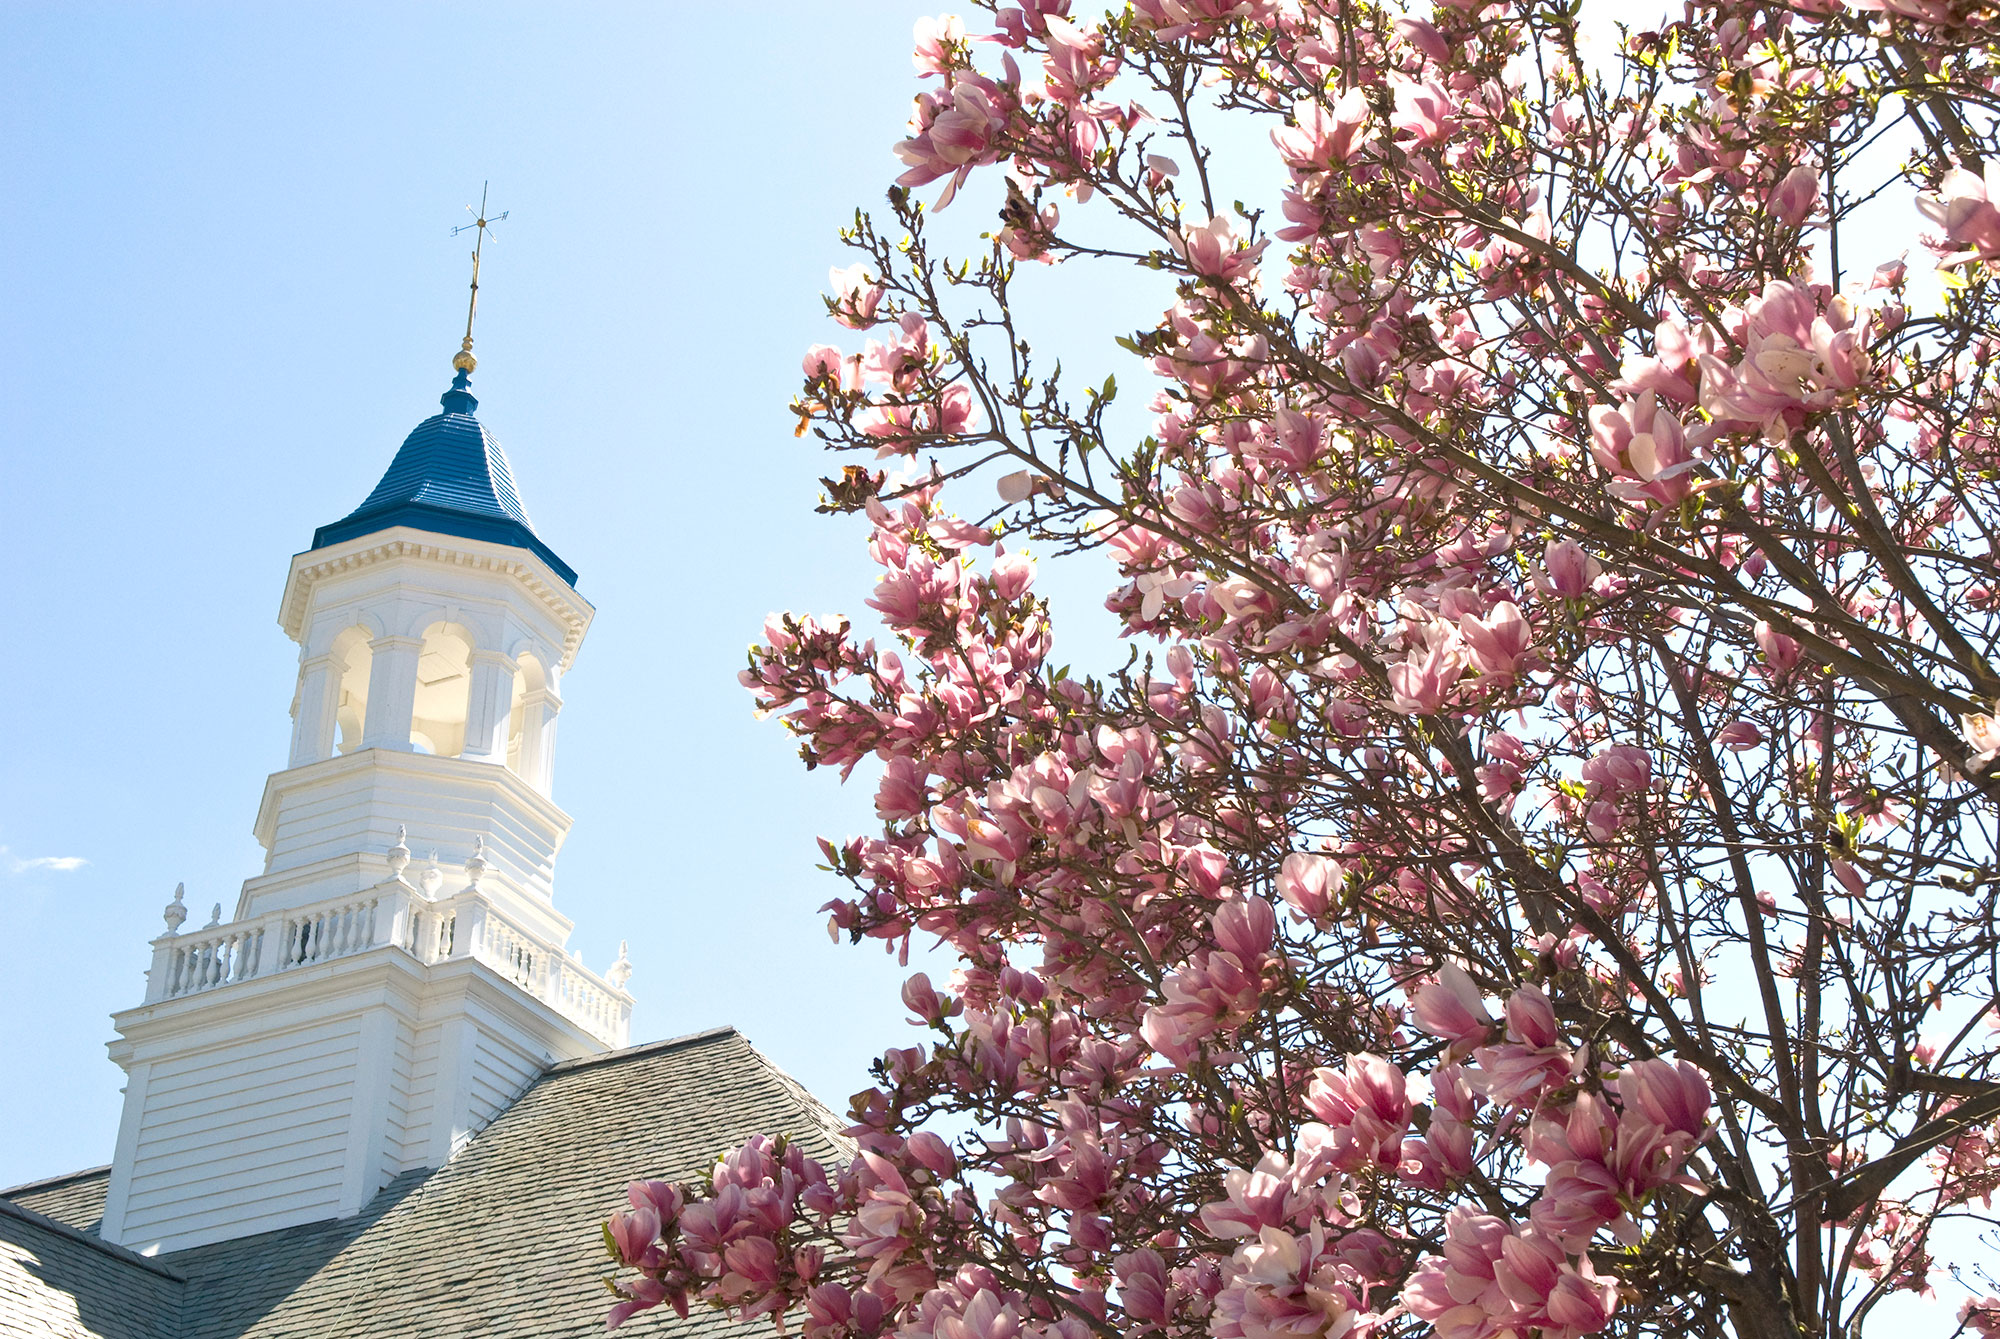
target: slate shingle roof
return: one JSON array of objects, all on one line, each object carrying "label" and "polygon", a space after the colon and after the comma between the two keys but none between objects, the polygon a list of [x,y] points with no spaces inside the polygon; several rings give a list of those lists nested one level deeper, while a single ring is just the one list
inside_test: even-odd
[{"label": "slate shingle roof", "polygon": [[59,1221],[0,1198],[0,1335],[21,1339],[172,1339],[185,1284],[170,1267],[103,1242]]},{"label": "slate shingle roof", "polygon": [[525,548],[535,553],[573,587],[577,576],[536,534],[516,488],[508,458],[493,434],[473,415],[478,401],[457,382],[440,400],[446,411],[423,421],[409,434],[376,487],[357,509],[339,521],[317,528],[311,548],[318,549],[398,525]]},{"label": "slate shingle roof", "polygon": [[[608,1268],[596,1225],[622,1201],[623,1184],[636,1174],[686,1180],[743,1138],[758,1132],[791,1134],[818,1157],[836,1154],[837,1124],[829,1112],[732,1029],[719,1030],[556,1065],[441,1170],[407,1173],[382,1189],[360,1215],[181,1251],[144,1263],[47,1218],[32,1227],[60,1244],[35,1239],[36,1260],[62,1259],[62,1269],[12,1265],[14,1249],[0,1244],[0,1336],[49,1334],[74,1339],[443,1339],[486,1335],[546,1339],[599,1335],[610,1299],[599,1281]],[[123,1286],[132,1304],[154,1309],[68,1330],[10,1329],[70,1303],[76,1312],[105,1288]],[[96,1213],[84,1185],[94,1177],[101,1205],[101,1171],[9,1191],[80,1215]],[[687,1321],[652,1322],[650,1331],[685,1339],[736,1330],[720,1315],[698,1312]],[[18,1208],[0,1218],[0,1242],[13,1242],[6,1230],[37,1214]],[[136,1270],[146,1276],[142,1287],[126,1278]]]},{"label": "slate shingle roof", "polygon": [[86,1232],[94,1233],[102,1216],[110,1167],[106,1165],[30,1183],[0,1192],[1,1196],[17,1205]]}]

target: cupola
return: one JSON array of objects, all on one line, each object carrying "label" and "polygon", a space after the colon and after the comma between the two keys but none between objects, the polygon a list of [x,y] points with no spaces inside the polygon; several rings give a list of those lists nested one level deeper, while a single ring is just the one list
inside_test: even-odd
[{"label": "cupola", "polygon": [[154,945],[144,1004],[116,1015],[112,1055],[129,1076],[101,1231],[108,1240],[143,1251],[170,1250],[353,1213],[402,1171],[438,1166],[550,1064],[624,1045],[630,1025],[629,964],[622,957],[600,976],[566,950],[571,922],[554,908],[555,860],[572,821],[551,798],[560,687],[593,617],[571,570],[533,530],[501,445],[475,416],[469,333],[440,413],[416,425],[367,499],[291,560],[278,621],[300,648],[289,765],[268,778],[253,829],[265,850],[264,870],[244,882],[231,916],[190,931],[180,889]]}]

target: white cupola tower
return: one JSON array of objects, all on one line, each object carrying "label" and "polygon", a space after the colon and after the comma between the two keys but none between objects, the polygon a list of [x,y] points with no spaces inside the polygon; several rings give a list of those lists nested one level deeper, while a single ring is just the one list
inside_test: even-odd
[{"label": "white cupola tower", "polygon": [[550,798],[561,685],[593,616],[569,568],[533,531],[500,445],[475,416],[469,334],[441,412],[416,426],[369,498],[291,561],[278,621],[301,650],[289,764],[267,780],[254,829],[266,853],[263,871],[245,882],[231,915],[188,930],[181,891],[167,910],[141,1005],[117,1014],[111,1053],[129,1077],[101,1230],[107,1240],[141,1251],[171,1250],[354,1213],[399,1172],[440,1165],[549,1063],[624,1045],[631,1011],[624,955],[599,976],[565,952],[571,922],[553,908],[555,860],[572,820]]}]

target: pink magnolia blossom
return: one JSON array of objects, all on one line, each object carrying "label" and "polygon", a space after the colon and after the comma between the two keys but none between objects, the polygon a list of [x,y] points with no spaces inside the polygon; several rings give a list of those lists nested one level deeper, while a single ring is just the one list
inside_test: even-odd
[{"label": "pink magnolia blossom", "polygon": [[1412,1113],[1404,1073],[1380,1057],[1360,1052],[1349,1056],[1344,1070],[1316,1069],[1304,1100],[1306,1108],[1334,1134],[1336,1142],[1331,1158],[1334,1166],[1351,1173],[1373,1165],[1394,1166],[1400,1161],[1402,1137]]},{"label": "pink magnolia blossom", "polygon": [[1213,933],[1219,947],[1246,963],[1259,961],[1274,946],[1275,916],[1269,903],[1258,897],[1240,897],[1225,902],[1213,916]]},{"label": "pink magnolia blossom", "polygon": [[1429,714],[1440,710],[1463,672],[1468,657],[1466,645],[1454,626],[1437,620],[1424,627],[1406,657],[1388,668],[1393,710],[1405,714]]},{"label": "pink magnolia blossom", "polygon": [[849,267],[831,269],[829,278],[834,294],[831,306],[832,315],[842,325],[855,329],[862,329],[874,324],[875,313],[885,293],[884,285],[869,278],[863,265],[858,263]]},{"label": "pink magnolia blossom", "polygon": [[966,42],[966,33],[962,19],[953,15],[936,17],[920,17],[915,21],[913,33],[914,49],[912,60],[918,74],[925,76],[948,76]]},{"label": "pink magnolia blossom", "polygon": [[1796,227],[1806,222],[1818,205],[1820,188],[1819,174],[1810,166],[1802,164],[1792,169],[1773,189],[1768,204],[1773,215],[1786,225]]},{"label": "pink magnolia blossom", "polygon": [[1288,165],[1299,171],[1328,170],[1348,162],[1357,149],[1370,115],[1364,91],[1356,87],[1342,94],[1329,109],[1319,98],[1300,99],[1293,105],[1293,125],[1271,131],[1272,141]]},{"label": "pink magnolia blossom", "polygon": [[1774,439],[1802,425],[1807,415],[1833,407],[1841,397],[1865,385],[1873,371],[1866,345],[1870,336],[1867,316],[1858,317],[1845,297],[1832,297],[1823,313],[1817,311],[1809,291],[1787,281],[1772,281],[1742,311],[1743,359],[1732,365],[1721,352],[1701,354],[1701,408],[1714,418],[1755,426]]},{"label": "pink magnolia blossom", "polygon": [[1982,712],[1961,715],[1961,735],[1968,749],[1967,766],[1974,771],[1983,770],[1996,756],[2000,756],[2000,721],[1995,715]]},{"label": "pink magnolia blossom", "polygon": [[1553,1011],[1545,995],[1536,987],[1524,986],[1511,993],[1505,1005],[1506,1041],[1477,1047],[1472,1052],[1478,1068],[1468,1071],[1468,1082],[1495,1102],[1514,1104],[1531,1101],[1548,1089],[1569,1079],[1582,1058],[1561,1041]]},{"label": "pink magnolia blossom", "polygon": [[1015,1339],[1021,1328],[1020,1317],[1012,1306],[1004,1303],[991,1289],[980,1289],[957,1315],[946,1314],[939,1317],[932,1330],[937,1339]]},{"label": "pink magnolia blossom", "polygon": [[826,381],[835,392],[859,388],[861,383],[860,362],[859,357],[850,357],[834,346],[816,345],[809,349],[802,362],[802,371],[809,381]]},{"label": "pink magnolia blossom", "polygon": [[1608,490],[1615,496],[1656,506],[1674,506],[1691,492],[1690,474],[1699,462],[1683,423],[1658,403],[1650,389],[1616,410],[1598,405],[1590,411],[1593,456],[1614,479]]},{"label": "pink magnolia blossom", "polygon": [[[634,1279],[617,1283],[614,1290],[624,1299],[612,1307],[606,1315],[605,1328],[615,1330],[637,1313],[650,1309],[673,1299],[664,1285],[654,1277],[642,1275]],[[683,1316],[687,1314],[685,1299],[677,1301],[676,1308]]]},{"label": "pink magnolia blossom", "polygon": [[1628,1065],[1618,1080],[1618,1092],[1629,1108],[1635,1108],[1663,1130],[1699,1137],[1706,1132],[1712,1097],[1707,1081],[1700,1071],[1686,1061],[1646,1060]]},{"label": "pink magnolia blossom", "polygon": [[959,1001],[934,989],[927,973],[918,972],[907,979],[902,988],[901,995],[903,1002],[919,1022],[938,1023],[960,1012],[962,1006]]},{"label": "pink magnolia blossom", "polygon": [[1405,16],[1395,19],[1393,30],[1399,38],[1430,61],[1441,63],[1450,58],[1450,42],[1435,24],[1419,18]]},{"label": "pink magnolia blossom", "polygon": [[1943,229],[1943,242],[1959,249],[1940,252],[1939,269],[1943,269],[1976,262],[1989,262],[2000,258],[2000,210],[1993,201],[2000,198],[2000,163],[1988,161],[1983,176],[1955,167],[1946,173],[1936,190],[1918,194],[1917,209]]},{"label": "pink magnolia blossom", "polygon": [[630,1266],[642,1268],[658,1259],[655,1244],[660,1234],[661,1222],[657,1213],[648,1206],[616,1213],[609,1222],[609,1233],[623,1262]]},{"label": "pink magnolia blossom", "polygon": [[1256,1238],[1267,1228],[1282,1228],[1291,1223],[1296,1212],[1310,1201],[1301,1196],[1291,1177],[1291,1163],[1283,1154],[1272,1152],[1265,1154],[1253,1168],[1229,1168],[1223,1176],[1224,1199],[1207,1204],[1198,1214],[1202,1228],[1214,1236],[1227,1239]]},{"label": "pink magnolia blossom", "polygon": [[996,140],[1007,121],[1007,96],[1001,86],[981,76],[960,71],[944,92],[927,92],[918,96],[911,124],[913,134],[896,145],[896,155],[908,166],[897,182],[904,186],[919,186],[941,178],[949,179],[936,207],[946,208],[974,167],[998,159]]},{"label": "pink magnolia blossom", "polygon": [[1797,640],[1777,630],[1767,621],[1759,619],[1753,630],[1755,640],[1762,654],[1767,672],[1774,678],[1782,679],[1798,667],[1802,658],[1802,648]]},{"label": "pink magnolia blossom", "polygon": [[1435,979],[1418,990],[1412,1001],[1412,1019],[1420,1029],[1460,1046],[1470,1047],[1486,1039],[1493,1022],[1470,976],[1456,964],[1446,963],[1438,971]]},{"label": "pink magnolia blossom", "polygon": [[1616,802],[1646,793],[1650,786],[1652,759],[1645,750],[1630,746],[1614,746],[1605,749],[1587,761],[1582,768],[1582,778],[1592,798],[1604,798]]},{"label": "pink magnolia blossom", "polygon": [[1961,1305],[1958,1315],[1960,1325],[1980,1339],[1995,1339],[2000,1336],[2000,1297],[1989,1295],[1982,1298],[1969,1299]]},{"label": "pink magnolia blossom", "polygon": [[1317,920],[1329,914],[1336,907],[1345,875],[1341,864],[1330,856],[1306,852],[1294,852],[1285,857],[1277,881],[1278,893],[1299,915],[1309,920]]},{"label": "pink magnolia blossom", "polygon": [[1103,40],[1096,32],[1055,14],[1048,14],[1042,23],[1047,37],[1047,91],[1055,100],[1077,107],[1115,77],[1118,67],[1116,59],[1102,59]]},{"label": "pink magnolia blossom", "polygon": [[1458,621],[1458,628],[1471,655],[1472,663],[1481,673],[1501,678],[1512,678],[1529,665],[1532,630],[1518,606],[1511,601],[1501,600],[1483,617],[1476,617],[1470,613],[1462,614]]},{"label": "pink magnolia blossom", "polygon": [[1268,245],[1268,240],[1245,246],[1236,236],[1231,221],[1218,215],[1203,225],[1183,229],[1175,244],[1176,251],[1196,274],[1224,281],[1238,279],[1254,272],[1257,260]]},{"label": "pink magnolia blossom", "polygon": [[1543,1309],[1549,1323],[1540,1331],[1545,1339],[1576,1339],[1580,1336],[1597,1334],[1608,1325],[1618,1306],[1619,1296],[1616,1281],[1597,1275],[1588,1257],[1580,1256],[1573,1265],[1565,1264],[1560,1270],[1555,1284],[1547,1293]]},{"label": "pink magnolia blossom", "polygon": [[1739,718],[1728,723],[1716,734],[1715,741],[1719,746],[1734,751],[1743,751],[1757,747],[1763,742],[1763,733],[1753,722]]},{"label": "pink magnolia blossom", "polygon": [[1449,136],[1457,126],[1456,108],[1450,94],[1434,81],[1421,82],[1401,81],[1394,86],[1394,107],[1390,117],[1391,124],[1401,138],[1405,138],[1415,147],[1421,148],[1435,143]]},{"label": "pink magnolia blossom", "polygon": [[1537,589],[1564,599],[1576,599],[1588,594],[1602,573],[1601,565],[1573,540],[1551,540],[1545,548],[1541,567],[1536,575]]}]

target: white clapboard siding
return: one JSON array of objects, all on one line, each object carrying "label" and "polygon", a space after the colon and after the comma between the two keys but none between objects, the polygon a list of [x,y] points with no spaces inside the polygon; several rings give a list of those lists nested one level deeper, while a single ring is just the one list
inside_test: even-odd
[{"label": "white clapboard siding", "polygon": [[474,1130],[482,1128],[510,1105],[538,1075],[541,1067],[525,1055],[498,1038],[489,1034],[479,1036],[471,1095],[471,1112]]},{"label": "white clapboard siding", "polygon": [[356,1021],[349,1017],[162,1059],[149,1078],[147,1103],[132,1164],[122,1233],[128,1240],[240,1234],[272,1223],[309,1221],[330,1214],[338,1203],[350,1125],[358,1040]]},{"label": "white clapboard siding", "polygon": [[441,1029],[430,1026],[418,1032],[414,1038],[406,1087],[405,1112],[402,1125],[397,1134],[396,1154],[398,1172],[429,1166],[434,1114],[439,1110],[436,1088]]}]

